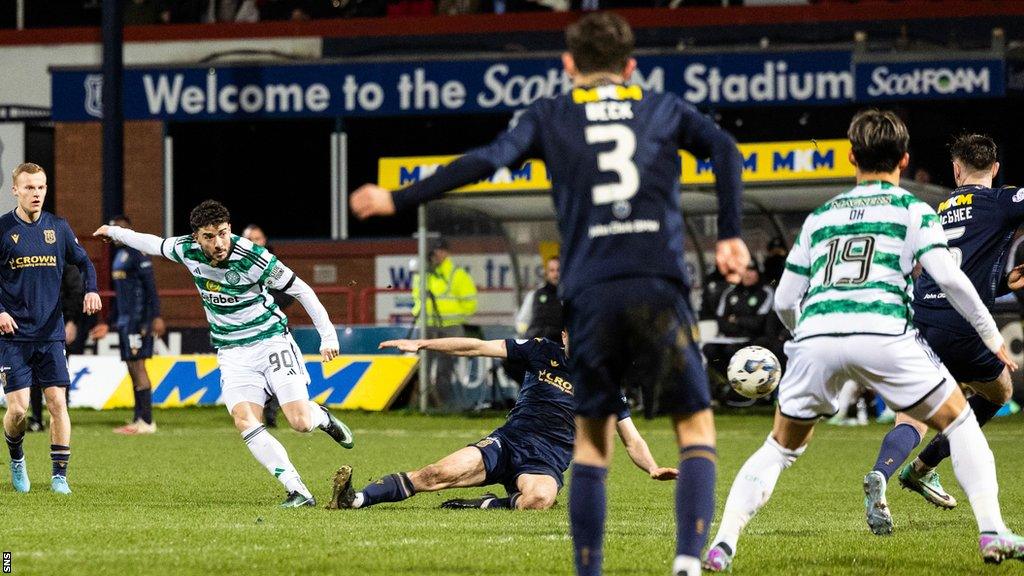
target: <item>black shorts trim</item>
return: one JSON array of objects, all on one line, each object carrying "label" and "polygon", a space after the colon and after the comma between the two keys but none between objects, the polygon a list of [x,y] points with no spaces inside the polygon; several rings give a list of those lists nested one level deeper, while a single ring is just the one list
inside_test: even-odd
[{"label": "black shorts trim", "polygon": [[899,412],[903,412],[914,409],[928,398],[937,390],[946,383],[946,379],[947,378],[943,377],[938,384],[931,389],[924,395],[919,399],[910,405],[906,407],[902,408],[894,408],[894,411]]},{"label": "black shorts trim", "polygon": [[798,417],[789,415],[784,412],[783,413],[780,408],[779,413],[783,416],[792,420],[804,422],[808,422],[815,421],[822,418],[831,418],[838,414],[838,410],[831,414],[822,414],[811,417]]},{"label": "black shorts trim", "polygon": [[292,286],[295,281],[297,277],[297,275],[293,272],[291,277],[287,283],[279,290],[282,292],[287,292],[288,289]]}]

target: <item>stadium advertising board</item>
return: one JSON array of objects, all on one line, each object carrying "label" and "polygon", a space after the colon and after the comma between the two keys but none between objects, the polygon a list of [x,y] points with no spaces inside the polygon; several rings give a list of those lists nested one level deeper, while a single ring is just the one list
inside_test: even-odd
[{"label": "stadium advertising board", "polygon": [[856,84],[856,100],[865,102],[887,100],[997,97],[1006,95],[1004,61],[999,59],[963,59],[959,60],[940,60],[858,63],[855,68]]},{"label": "stadium advertising board", "polygon": [[[739,144],[744,164],[743,182],[777,182],[852,178],[855,172],[849,161],[850,143],[846,140],[819,140],[811,141]],[[484,192],[500,192],[550,189],[550,181],[543,161],[531,158],[516,168],[503,168],[487,179],[456,190],[461,193]],[[383,157],[378,162],[378,184],[389,189],[397,189],[426,178],[459,156]],[[685,185],[710,184],[714,179],[711,163],[705,159],[697,159],[686,151],[679,151],[681,166],[681,183]]]},{"label": "stadium advertising board", "polygon": [[[510,256],[506,253],[488,254],[453,254],[451,258],[454,264],[467,270],[479,291],[477,312],[470,321],[477,324],[511,324],[518,307],[515,290],[515,277]],[[378,292],[375,299],[376,322],[380,324],[407,324],[411,322],[413,301],[411,293],[413,271],[410,264],[417,258],[415,254],[381,256],[375,257],[375,286],[401,290],[397,292]],[[529,290],[543,283],[543,267],[539,254],[519,255],[518,261],[520,277]]]},{"label": "stadium advertising board", "polygon": [[[520,110],[538,99],[568,92],[572,85],[556,56],[518,58],[488,57],[465,59],[297,64],[131,68],[125,71],[124,109],[127,120],[155,119],[180,121],[246,118],[330,117],[497,112]],[[878,63],[854,65],[853,53],[843,50],[641,55],[632,82],[651,92],[674,92],[693,105],[709,107],[851,103],[857,100],[906,99],[1003,94],[1003,60]],[[102,77],[97,69],[53,69],[51,86],[54,121],[97,121],[102,115]]]},{"label": "stadium advertising board", "polygon": [[[409,356],[345,355],[324,365],[318,356],[307,355],[303,357],[311,379],[308,392],[313,400],[331,407],[375,411],[386,410],[415,370],[418,358]],[[155,356],[147,362],[147,370],[153,385],[153,405],[162,408],[221,404],[220,373],[215,355],[187,355],[183,356]],[[131,407],[133,403],[132,385],[124,363],[115,357],[74,355],[70,359],[72,384],[70,395],[72,407],[88,407],[99,409]]]}]

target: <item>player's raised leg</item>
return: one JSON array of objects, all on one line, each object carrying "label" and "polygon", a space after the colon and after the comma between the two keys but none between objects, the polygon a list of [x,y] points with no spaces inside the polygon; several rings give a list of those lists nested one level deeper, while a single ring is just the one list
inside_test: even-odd
[{"label": "player's raised leg", "polygon": [[404,501],[419,492],[432,492],[450,488],[477,486],[482,484],[486,478],[486,471],[481,450],[474,446],[467,446],[430,465],[408,473],[402,472],[387,475],[356,492],[351,486],[351,467],[345,465],[335,474],[333,495],[328,507],[332,509],[347,508],[363,508],[382,503]]},{"label": "player's raised leg", "polygon": [[[953,508],[957,502],[943,490],[934,469],[951,454],[948,439],[942,434],[936,434],[928,445],[921,451],[913,462],[902,469],[899,478],[902,486],[920,494],[930,503],[943,508]],[[984,426],[1012,396],[1012,383],[1009,371],[1004,369],[996,380],[984,382],[973,382],[965,385],[977,392],[967,400],[980,426]]]},{"label": "player's raised leg", "polygon": [[816,418],[803,420],[786,417],[779,409],[775,416],[772,432],[761,447],[746,461],[737,474],[730,490],[717,532],[713,540],[714,544],[707,554],[704,563],[704,568],[713,572],[728,571],[736,552],[739,536],[747,524],[768,501],[782,471],[791,466],[804,451],[812,435]]},{"label": "player's raised leg", "polygon": [[44,389],[46,404],[51,417],[51,444],[50,449],[52,465],[51,488],[54,492],[70,495],[71,491],[67,481],[67,475],[71,452],[70,444],[71,432],[71,424],[68,412],[65,393],[66,385],[62,386],[49,386]]},{"label": "player's raised leg", "polygon": [[[30,486],[23,446],[23,442],[27,426],[27,413],[30,400],[29,387],[16,390],[10,390],[5,395],[7,408],[3,420],[4,433],[11,460],[10,465],[13,486],[17,492],[29,492]],[[5,375],[6,379],[9,383],[11,375]]]},{"label": "player's raised leg", "polygon": [[440,507],[444,509],[495,509],[518,510],[546,510],[554,506],[559,488],[559,481],[553,476],[546,474],[521,474],[517,477],[515,490],[504,497],[499,497],[493,493],[487,493],[480,497],[467,499],[453,499],[443,502]]},{"label": "player's raised leg", "polygon": [[1009,531],[1002,518],[998,497],[998,486],[994,458],[977,420],[961,391],[956,387],[952,393],[935,412],[924,419],[930,426],[940,431],[949,441],[954,472],[972,507],[980,533],[979,546],[983,560],[988,563],[999,563],[1006,559],[1024,560],[1024,538]]},{"label": "player's raised leg", "polygon": [[[288,496],[281,506],[286,507],[315,506],[315,500],[291,462],[285,449],[266,429],[259,418],[263,408],[263,404],[249,401],[236,401],[229,408],[235,425],[253,456],[285,487]],[[226,394],[225,402],[229,401]]]},{"label": "player's raised leg", "polygon": [[927,429],[927,425],[899,412],[896,417],[895,425],[883,439],[874,467],[864,478],[866,520],[872,532],[877,535],[892,534],[894,524],[886,497],[886,487],[891,476],[917,446]]},{"label": "player's raised leg", "polygon": [[331,413],[327,408],[308,399],[299,399],[281,402],[280,407],[292,429],[299,432],[308,433],[318,429],[322,430],[329,435],[332,439],[345,448],[352,448],[354,444],[352,432],[347,425]]}]

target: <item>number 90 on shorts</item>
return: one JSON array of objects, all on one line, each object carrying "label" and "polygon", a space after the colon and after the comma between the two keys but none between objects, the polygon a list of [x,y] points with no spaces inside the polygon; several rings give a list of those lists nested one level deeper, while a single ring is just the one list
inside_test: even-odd
[{"label": "number 90 on shorts", "polygon": [[222,399],[229,411],[238,403],[244,401],[264,405],[270,394],[276,395],[281,405],[294,401],[309,399],[308,390],[310,379],[300,352],[290,334],[281,334],[244,346],[223,348],[218,351],[218,360],[221,372]]}]

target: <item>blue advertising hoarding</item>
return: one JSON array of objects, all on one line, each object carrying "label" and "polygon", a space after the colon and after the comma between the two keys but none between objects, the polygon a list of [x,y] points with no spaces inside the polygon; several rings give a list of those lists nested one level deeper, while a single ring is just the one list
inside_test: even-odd
[{"label": "blue advertising hoarding", "polygon": [[1005,63],[1000,59],[959,60],[858,63],[855,68],[856,86],[856,100],[862,102],[889,100],[994,97],[1005,96]]},{"label": "blue advertising hoarding", "polygon": [[[568,92],[572,86],[557,57],[398,61],[200,67],[134,68],[125,71],[124,110],[126,119],[193,120],[310,117],[352,117],[500,112],[520,110],[538,99]],[[821,105],[905,99],[994,97],[1005,95],[1005,63],[999,59],[854,63],[850,50],[711,54],[664,54],[638,57],[638,67],[632,82],[654,93],[670,92],[699,107],[751,107],[771,105]],[[89,121],[102,117],[102,77],[96,70],[52,70],[53,119],[59,121]]]},{"label": "blue advertising hoarding", "polygon": [[[125,70],[124,109],[126,119],[201,120],[327,116],[387,116],[414,114],[505,112],[520,109],[538,99],[568,92],[572,85],[557,57],[369,63],[337,63],[261,66],[257,65],[136,69]],[[633,81],[651,92],[674,92],[697,106],[744,106],[754,104],[840,103],[852,100],[854,88],[849,51],[709,55],[662,55],[641,57]],[[102,76],[95,70],[53,70],[52,75],[53,119],[60,121],[86,121],[101,118]]]}]

